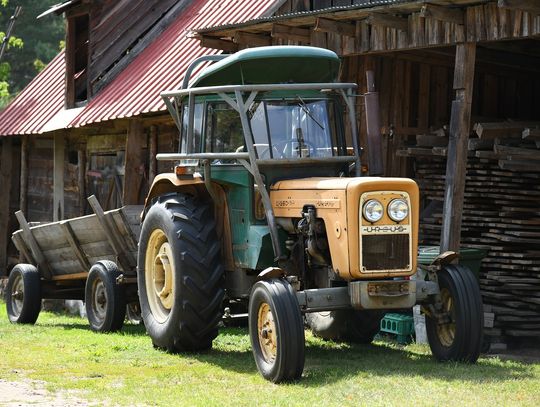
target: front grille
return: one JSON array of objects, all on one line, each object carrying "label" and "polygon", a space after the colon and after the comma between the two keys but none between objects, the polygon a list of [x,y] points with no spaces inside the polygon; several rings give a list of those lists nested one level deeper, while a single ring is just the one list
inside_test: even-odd
[{"label": "front grille", "polygon": [[409,234],[395,234],[393,235],[376,235],[362,236],[362,243],[361,247],[362,259],[362,271],[402,270],[410,268],[409,247]]}]

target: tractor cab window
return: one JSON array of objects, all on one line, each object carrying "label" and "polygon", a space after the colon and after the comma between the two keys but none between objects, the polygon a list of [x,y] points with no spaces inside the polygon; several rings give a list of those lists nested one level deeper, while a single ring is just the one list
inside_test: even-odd
[{"label": "tractor cab window", "polygon": [[341,155],[342,150],[338,145],[334,107],[331,101],[323,100],[309,101],[298,97],[292,100],[265,101],[254,105],[251,110],[251,126],[254,138],[254,144],[259,158],[264,159],[274,158],[281,159],[316,157],[331,157],[335,155]]},{"label": "tractor cab window", "polygon": [[233,152],[242,151],[244,147],[244,137],[240,118],[238,112],[230,107],[227,103],[223,102],[207,103],[205,134],[206,138],[205,152]]},{"label": "tractor cab window", "polygon": [[190,144],[190,148],[188,150],[188,131],[189,121],[188,106],[183,107],[182,127],[180,147],[180,152],[185,153],[189,152],[194,153],[201,151],[202,127],[203,121],[204,105],[201,103],[196,103],[194,110],[193,137]]}]

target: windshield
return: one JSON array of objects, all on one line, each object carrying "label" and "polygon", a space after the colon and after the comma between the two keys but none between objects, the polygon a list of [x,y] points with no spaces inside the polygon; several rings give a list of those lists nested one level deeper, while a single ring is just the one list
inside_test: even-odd
[{"label": "windshield", "polygon": [[330,157],[341,154],[338,148],[336,125],[333,102],[326,100],[308,101],[299,97],[294,100],[265,101],[254,104],[250,110],[251,116],[250,121],[254,139],[254,145],[259,159],[281,159],[315,157]]}]

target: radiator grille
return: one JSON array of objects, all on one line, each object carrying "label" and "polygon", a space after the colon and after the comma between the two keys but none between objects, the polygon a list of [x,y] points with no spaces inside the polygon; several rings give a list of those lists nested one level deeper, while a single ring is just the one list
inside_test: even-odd
[{"label": "radiator grille", "polygon": [[363,271],[398,270],[410,269],[409,234],[395,234],[393,235],[366,235],[362,236],[362,267]]}]

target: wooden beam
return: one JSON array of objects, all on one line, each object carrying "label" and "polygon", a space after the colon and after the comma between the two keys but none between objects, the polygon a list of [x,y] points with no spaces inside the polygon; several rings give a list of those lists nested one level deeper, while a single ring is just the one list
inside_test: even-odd
[{"label": "wooden beam", "polygon": [[27,212],[28,181],[28,168],[29,146],[29,136],[24,134],[21,138],[20,177],[20,186],[19,207],[22,212]]},{"label": "wooden beam", "polygon": [[6,275],[7,259],[7,250],[9,242],[9,233],[10,205],[13,164],[13,158],[12,137],[2,137],[1,145],[0,168],[0,184],[2,187],[2,199],[0,199],[0,276]]},{"label": "wooden beam", "polygon": [[41,271],[45,279],[50,279],[52,276],[52,271],[49,264],[40,247],[34,237],[26,219],[22,211],[17,211],[15,214],[22,230],[26,244],[28,245],[40,271]]},{"label": "wooden beam", "polygon": [[52,279],[54,281],[59,281],[80,280],[84,280],[88,278],[88,272],[82,272],[80,273],[69,274],[63,275],[53,276]]},{"label": "wooden beam", "polygon": [[200,43],[201,47],[209,48],[213,49],[217,49],[233,53],[238,51],[238,45],[231,41],[225,40],[216,37],[204,36],[200,36]]},{"label": "wooden beam", "polygon": [[124,272],[129,272],[134,267],[127,256],[122,243],[118,236],[120,234],[114,223],[107,217],[97,199],[93,194],[92,196],[88,197],[88,201],[105,233],[110,244],[118,259],[118,262]]},{"label": "wooden beam", "polygon": [[462,9],[456,8],[452,8],[430,4],[426,4],[422,6],[420,14],[423,17],[430,17],[436,20],[453,23],[464,25],[464,13]]},{"label": "wooden beam", "polygon": [[327,18],[319,17],[316,21],[314,31],[319,32],[329,32],[345,36],[352,37],[356,36],[356,24],[347,23],[333,20]]},{"label": "wooden beam", "polygon": [[53,221],[58,221],[64,219],[64,189],[65,155],[65,135],[62,131],[54,135],[54,147],[53,180]]},{"label": "wooden beam", "polygon": [[83,251],[77,238],[70,225],[67,221],[62,221],[64,222],[60,222],[60,227],[62,228],[64,235],[70,246],[77,258],[83,270],[88,271],[90,270],[91,265]]},{"label": "wooden beam", "polygon": [[395,16],[386,14],[371,14],[366,20],[367,23],[371,25],[375,25],[393,28],[403,31],[408,31],[408,20],[405,18]]},{"label": "wooden beam", "polygon": [[149,142],[148,150],[149,156],[149,173],[148,175],[150,185],[157,174],[157,163],[156,156],[158,152],[158,128],[155,124],[150,127]]},{"label": "wooden beam", "polygon": [[309,29],[302,28],[289,26],[282,24],[272,24],[271,36],[274,38],[279,38],[306,43],[310,43],[311,37]]},{"label": "wooden beam", "polygon": [[498,0],[498,7],[501,8],[515,10],[519,10],[532,13],[536,15],[540,14],[540,2],[537,0]]},{"label": "wooden beam", "polygon": [[123,201],[124,205],[138,205],[140,188],[142,182],[145,162],[143,154],[143,147],[147,141],[144,133],[143,122],[137,119],[130,121],[126,138],[125,159],[125,169],[124,180]]},{"label": "wooden beam", "polygon": [[87,201],[86,200],[86,168],[87,162],[86,155],[86,151],[84,148],[80,148],[77,153],[78,155],[78,176],[79,198],[79,215],[84,216],[86,212],[85,210]]},{"label": "wooden beam", "polygon": [[441,240],[441,253],[448,250],[459,252],[464,192],[465,188],[468,142],[469,136],[476,53],[476,43],[463,43],[456,46],[454,81],[455,99],[452,104],[449,132],[449,141],[447,153],[446,179]]},{"label": "wooden beam", "polygon": [[24,239],[22,233],[17,233],[12,236],[12,240],[17,250],[19,251],[20,255],[19,261],[28,263],[33,264],[37,264],[37,261],[33,257],[31,251],[26,244]]},{"label": "wooden beam", "polygon": [[233,40],[234,43],[239,44],[251,46],[267,46],[272,45],[272,38],[267,35],[262,35],[241,31],[235,33]]}]

